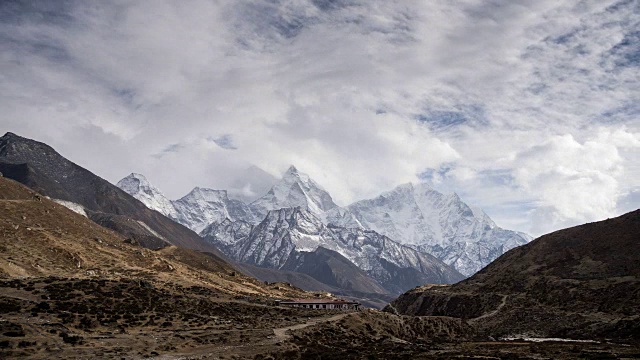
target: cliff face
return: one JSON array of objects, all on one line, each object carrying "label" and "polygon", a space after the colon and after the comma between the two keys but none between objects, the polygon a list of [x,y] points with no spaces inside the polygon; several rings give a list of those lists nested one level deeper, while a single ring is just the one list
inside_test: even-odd
[{"label": "cliff face", "polygon": [[612,337],[626,341],[640,341],[640,253],[640,209],[617,218],[570,228],[543,236],[524,246],[511,250],[471,278],[451,286],[427,286],[414,289],[404,294],[390,304],[387,310],[409,315],[440,315],[464,318],[477,327],[481,333],[502,336],[525,334],[545,337],[608,338]]}]

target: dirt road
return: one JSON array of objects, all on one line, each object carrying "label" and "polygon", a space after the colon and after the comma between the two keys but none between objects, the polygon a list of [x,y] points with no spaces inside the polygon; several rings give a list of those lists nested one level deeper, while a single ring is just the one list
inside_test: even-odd
[{"label": "dirt road", "polygon": [[292,330],[297,330],[301,329],[321,323],[328,322],[333,322],[338,321],[348,315],[348,312],[343,314],[339,314],[328,318],[315,318],[308,321],[304,323],[282,328],[277,328],[273,330],[275,337],[275,342],[283,341],[291,337],[287,333],[287,331]]},{"label": "dirt road", "polygon": [[482,319],[496,315],[506,304],[507,299],[509,295],[502,295],[503,297],[500,305],[494,310],[490,312],[484,314],[476,318],[470,319],[469,318],[468,323],[472,324]]}]

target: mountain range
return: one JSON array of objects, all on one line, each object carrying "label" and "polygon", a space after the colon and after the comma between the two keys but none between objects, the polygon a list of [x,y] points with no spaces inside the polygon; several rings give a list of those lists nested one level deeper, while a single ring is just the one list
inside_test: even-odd
[{"label": "mountain range", "polygon": [[[369,287],[379,292],[381,287],[393,293],[400,293],[419,284],[430,283],[450,283],[460,281],[463,277],[458,272],[434,257],[398,243],[373,231],[354,228],[348,228],[326,225],[310,211],[299,207],[270,210],[263,221],[253,227],[242,221],[232,222],[228,220],[220,224],[212,224],[201,233],[204,238],[217,246],[229,257],[240,262],[278,269],[302,272],[314,276],[322,276],[323,282],[332,283],[336,280],[314,273],[314,268],[309,268],[310,259],[320,251],[331,255],[336,261],[349,262],[375,280],[379,285]],[[365,289],[349,288],[352,290],[365,291]]]},{"label": "mountain range", "polygon": [[362,228],[347,228],[325,223],[325,214],[338,207],[333,201],[330,194],[308,176],[291,166],[284,175],[266,194],[249,204],[229,198],[226,191],[201,188],[197,187],[181,199],[170,201],[141,174],[132,174],[118,182],[118,186],[143,202],[199,233],[206,241],[220,249],[225,255],[239,263],[309,275],[320,282],[346,290],[362,293],[386,294],[393,293],[398,294],[426,282],[449,283],[458,281],[464,278],[459,272],[430,255],[410,247],[402,245],[376,232]]},{"label": "mountain range", "polygon": [[[337,206],[329,193],[306,174],[291,166],[277,183],[263,196],[248,204],[229,198],[225,191],[196,188],[180,200],[170,201],[140,174],[132,174],[120,181],[117,185],[150,207],[159,211],[206,237],[210,242],[221,248],[234,249],[225,253],[241,262],[247,257],[237,254],[237,244],[246,242],[251,228],[257,226],[273,210],[300,208],[307,217],[312,216],[325,225],[336,228],[355,229],[386,237],[389,242],[411,248],[421,254],[432,255],[466,276],[470,276],[509,249],[526,243],[532,239],[526,234],[500,228],[482,210],[468,206],[455,194],[443,194],[425,184],[404,184],[373,199],[359,201],[345,207]],[[334,234],[319,242],[337,244]],[[216,235],[221,228],[226,228],[224,234]],[[452,280],[442,278],[440,283]],[[295,247],[302,250],[301,244]]]},{"label": "mountain range", "polygon": [[480,209],[471,207],[462,201],[456,193],[448,194],[440,193],[424,183],[414,185],[410,183],[399,186],[373,199],[361,200],[341,209],[332,209],[327,215],[327,222],[346,227],[361,227],[378,232],[404,244],[433,255],[455,268],[463,274],[469,276],[478,271],[507,250],[527,243],[532,238],[523,233],[503,229],[499,227]]},{"label": "mountain range", "polygon": [[[220,219],[254,222],[260,211],[237,200],[228,198],[227,192],[196,188],[189,195],[177,201],[170,201],[140,176],[133,176],[120,184],[125,188],[143,190],[138,194],[145,202],[154,201],[159,212],[152,209],[123,190],[63,157],[48,145],[7,132],[0,140],[0,171],[5,176],[21,182],[43,195],[85,216],[97,224],[111,229],[137,244],[152,249],[161,249],[172,245],[206,252],[228,263],[233,261],[218,250],[216,242],[207,241],[178,222],[183,222],[195,228]],[[236,267],[248,273],[268,275],[269,280],[291,279],[292,283],[307,286],[307,290],[316,290],[318,284],[343,292],[345,296],[365,296],[364,302],[378,306],[389,300],[390,292],[399,293],[423,282],[404,283],[392,290],[387,289],[365,271],[359,268],[341,254],[330,249],[323,248],[308,256],[296,251],[294,256],[284,258],[288,263],[287,267],[275,268],[270,272],[253,268],[248,264]],[[313,191],[314,182],[308,181],[313,186],[296,189],[271,192],[264,196],[279,199],[282,195],[300,202],[299,191]],[[321,193],[315,209],[328,209],[332,201],[324,201],[327,196]],[[294,263],[294,259],[310,261],[313,257],[319,262],[314,266],[304,266]],[[457,281],[462,277],[451,269],[457,276],[437,278],[437,282]],[[313,196],[305,197],[306,205],[316,200]],[[267,204],[261,208],[269,213]]]}]

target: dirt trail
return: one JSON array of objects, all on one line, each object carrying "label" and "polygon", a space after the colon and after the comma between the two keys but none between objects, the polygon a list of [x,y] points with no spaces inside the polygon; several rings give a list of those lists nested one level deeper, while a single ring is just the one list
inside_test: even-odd
[{"label": "dirt trail", "polygon": [[267,340],[257,341],[247,341],[247,343],[239,345],[232,345],[222,346],[218,345],[202,346],[190,349],[192,351],[181,353],[170,353],[152,357],[153,360],[175,360],[198,359],[218,359],[218,354],[233,354],[239,356],[247,356],[252,353],[251,358],[256,354],[265,353],[274,349],[272,348],[275,344],[289,339],[291,335],[287,334],[287,331],[301,329],[325,322],[334,322],[340,320],[351,313],[344,313],[329,317],[313,318],[304,323],[281,328],[276,328],[272,329],[274,336],[269,336]]},{"label": "dirt trail", "polygon": [[467,321],[472,324],[482,319],[496,315],[506,304],[507,299],[509,295],[502,295],[503,297],[500,305],[494,310],[490,312],[484,314],[476,318],[470,319]]},{"label": "dirt trail", "polygon": [[315,318],[310,320],[305,323],[295,325],[287,327],[273,329],[274,334],[275,336],[274,340],[277,342],[286,340],[291,336],[287,334],[287,331],[292,330],[297,330],[301,329],[321,323],[326,322],[333,322],[341,320],[350,313],[343,313],[345,314],[340,314],[327,318]]}]

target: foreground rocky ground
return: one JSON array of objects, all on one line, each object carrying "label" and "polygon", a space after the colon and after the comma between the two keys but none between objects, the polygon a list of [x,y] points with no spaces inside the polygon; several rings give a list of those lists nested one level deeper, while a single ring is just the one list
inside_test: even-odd
[{"label": "foreground rocky ground", "polygon": [[[169,353],[191,352],[199,347],[208,346],[205,353],[228,354],[226,349],[252,346],[258,353],[261,343],[276,346],[273,328],[284,328],[308,321],[310,315],[308,311],[277,307],[262,298],[230,298],[227,294],[203,287],[182,287],[170,284],[154,284],[146,281],[126,280],[65,279],[49,277],[38,279],[0,281],[0,357],[45,359],[58,358],[144,358]],[[327,313],[312,312],[311,316],[327,315]]]},{"label": "foreground rocky ground", "polygon": [[457,318],[400,316],[371,310],[348,313],[339,311],[301,310],[278,307],[263,298],[231,298],[223,292],[196,286],[185,287],[142,280],[125,280],[76,279],[49,277],[0,281],[0,358],[61,359],[75,358],[241,359],[447,359],[461,358],[566,359],[640,358],[640,348],[621,344],[599,343],[537,343],[521,341],[491,341],[474,338],[473,326]]}]

